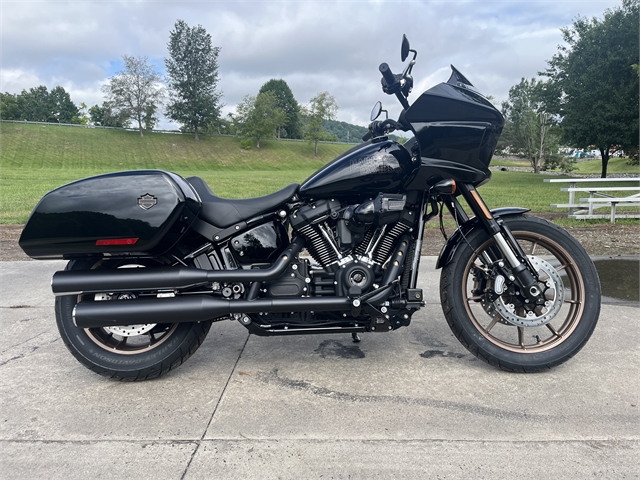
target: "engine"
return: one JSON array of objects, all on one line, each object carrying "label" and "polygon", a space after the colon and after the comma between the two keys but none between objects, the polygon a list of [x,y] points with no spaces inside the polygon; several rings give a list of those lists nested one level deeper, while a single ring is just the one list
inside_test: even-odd
[{"label": "engine", "polygon": [[370,199],[359,204],[344,205],[336,200],[318,200],[312,204],[303,206],[291,214],[289,218],[293,230],[305,237],[308,252],[316,263],[309,270],[310,294],[315,296],[338,295],[343,296],[355,291],[365,293],[380,282],[384,273],[384,267],[399,237],[414,228],[417,215],[416,210],[408,207],[406,196],[395,194],[380,194],[374,199]]}]

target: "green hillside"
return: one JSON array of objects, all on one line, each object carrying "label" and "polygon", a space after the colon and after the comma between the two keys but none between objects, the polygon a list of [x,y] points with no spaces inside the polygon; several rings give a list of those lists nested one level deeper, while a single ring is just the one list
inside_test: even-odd
[{"label": "green hillside", "polygon": [[313,145],[303,142],[262,140],[260,149],[241,150],[240,139],[233,137],[201,137],[201,142],[195,142],[192,135],[149,133],[142,138],[135,132],[103,129],[0,123],[0,181],[1,223],[23,223],[44,193],[63,184],[88,176],[120,170],[139,169],[161,169],[175,172],[183,176],[199,175],[205,179],[216,194],[225,197],[239,198],[265,195],[294,182],[301,182],[322,166],[351,146],[335,144],[319,144],[319,157],[315,159]]},{"label": "green hillside", "polygon": [[[237,198],[255,197],[271,193],[293,182],[301,183],[319,168],[346,150],[351,145],[323,144],[319,146],[319,157],[315,159],[313,146],[305,142],[261,140],[261,149],[241,150],[240,139],[233,137],[204,137],[196,143],[191,135],[181,135],[150,133],[141,138],[136,132],[86,128],[0,123],[0,223],[24,223],[35,205],[46,192],[66,183],[92,175],[120,170],[143,169],[159,169],[173,171],[185,177],[196,175],[203,177],[218,196]],[[534,212],[557,211],[550,204],[567,202],[569,194],[560,191],[559,184],[543,183],[548,176],[522,172],[497,172],[493,174],[492,181],[479,188],[489,208],[517,205],[531,208]],[[613,160],[609,167],[622,168],[622,163]]]}]

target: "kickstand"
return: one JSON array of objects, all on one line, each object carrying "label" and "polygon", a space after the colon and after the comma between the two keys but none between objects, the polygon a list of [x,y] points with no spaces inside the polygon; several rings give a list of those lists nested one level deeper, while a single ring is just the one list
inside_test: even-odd
[{"label": "kickstand", "polygon": [[352,341],[355,343],[359,343],[361,340],[357,332],[353,332],[352,335]]}]

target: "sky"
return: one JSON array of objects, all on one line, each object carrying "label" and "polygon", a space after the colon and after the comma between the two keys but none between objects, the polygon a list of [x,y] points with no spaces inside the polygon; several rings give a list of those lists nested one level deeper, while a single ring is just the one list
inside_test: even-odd
[{"label": "sky", "polygon": [[[413,72],[414,88],[410,102],[426,89],[448,79],[452,63],[484,94],[493,96],[498,103],[506,99],[510,87],[518,83],[522,77],[531,78],[544,69],[562,41],[561,27],[570,26],[576,17],[601,17],[606,9],[620,5],[620,1],[596,0],[475,1],[471,0],[424,1],[168,1],[106,1],[0,0],[0,36],[1,46],[0,91],[14,93],[43,84],[50,88],[62,84],[76,104],[101,104],[103,100],[102,85],[122,67],[122,55],[144,56],[163,74],[169,34],[178,18],[193,26],[200,24],[211,34],[214,45],[219,47],[219,88],[222,92],[223,113],[232,112],[245,94],[256,95],[261,85],[272,78],[284,78],[299,103],[305,104],[319,92],[328,91],[334,96],[339,107],[337,119],[366,126],[373,103],[380,99],[392,118],[402,110],[396,99],[382,94],[378,65],[386,61],[395,73],[401,70],[400,45],[404,33],[418,54]],[[163,118],[158,128],[177,128],[170,120]]]}]

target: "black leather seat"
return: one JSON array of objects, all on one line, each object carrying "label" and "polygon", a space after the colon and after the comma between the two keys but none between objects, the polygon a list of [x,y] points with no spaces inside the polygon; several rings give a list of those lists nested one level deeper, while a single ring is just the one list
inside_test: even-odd
[{"label": "black leather seat", "polygon": [[263,197],[244,199],[226,199],[215,196],[204,180],[199,177],[190,177],[185,179],[192,185],[199,195],[202,201],[202,210],[199,216],[209,223],[220,228],[225,228],[233,225],[241,221],[246,220],[261,214],[271,212],[294,196],[299,188],[299,184],[292,184],[279,191]]}]

